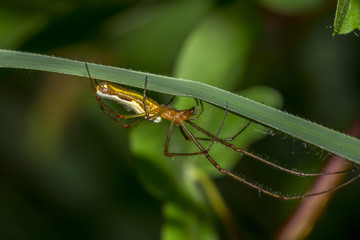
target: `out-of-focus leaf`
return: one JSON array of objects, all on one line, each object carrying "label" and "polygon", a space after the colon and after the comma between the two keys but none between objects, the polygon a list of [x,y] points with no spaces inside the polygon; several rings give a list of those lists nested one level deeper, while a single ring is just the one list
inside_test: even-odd
[{"label": "out-of-focus leaf", "polygon": [[[107,33],[111,42],[119,56],[126,58],[126,63],[128,67],[139,69],[150,69],[154,72],[162,73],[167,72],[172,68],[173,62],[189,32],[197,22],[201,20],[213,5],[213,2],[208,0],[199,0],[195,1],[169,1],[154,3],[149,6],[140,5],[130,9],[116,16],[106,23],[106,27]],[[153,62],[148,60],[153,58]]]},{"label": "out-of-focus leaf", "polygon": [[217,232],[216,234],[215,228],[211,227],[211,217],[207,216],[208,217],[193,214],[186,209],[182,209],[175,205],[168,202],[164,207],[165,218],[166,220],[162,230],[162,239],[175,240],[192,239],[207,240],[218,239]]},{"label": "out-of-focus leaf", "polygon": [[0,41],[0,48],[8,48],[13,49],[17,48],[27,40],[31,36],[40,29],[46,24],[46,17],[40,14],[31,14],[33,15],[28,14],[26,15],[20,14],[4,7],[0,7],[0,32],[1,36]]},{"label": "out-of-focus leaf", "polygon": [[[195,28],[188,38],[178,59],[174,75],[188,78],[227,89],[234,89],[241,84],[243,73],[247,66],[247,60],[261,28],[259,15],[255,7],[250,2],[242,2],[233,4],[211,14],[206,18]],[[206,104],[204,115],[195,123],[215,134],[218,130],[224,117],[224,111],[220,111]],[[224,169],[231,169],[239,158],[240,154],[223,147],[216,147],[221,144],[216,144],[211,150],[210,154]],[[228,114],[223,128],[220,135],[221,138],[232,136],[249,122],[247,120]],[[236,145],[246,148],[259,132],[251,131],[252,126],[233,142]],[[218,171],[210,164],[204,156],[197,156],[190,160],[193,164],[197,164],[200,168],[214,175],[219,175]],[[253,96],[246,96],[259,101],[269,103],[269,102],[261,98],[252,98],[257,94],[249,94]],[[185,106],[186,99],[178,99],[177,104],[181,106]],[[189,144],[183,144],[182,149],[189,151]],[[192,152],[200,150],[193,145]],[[206,147],[209,142],[202,142]],[[202,136],[195,131],[195,135]],[[279,103],[273,105],[279,107]],[[194,102],[190,100],[191,105]]]},{"label": "out-of-focus leaf", "polygon": [[326,1],[327,0],[302,0],[298,1],[280,0],[260,0],[259,2],[263,5],[272,10],[278,12],[285,14],[293,14],[306,12],[311,11],[323,5]]}]

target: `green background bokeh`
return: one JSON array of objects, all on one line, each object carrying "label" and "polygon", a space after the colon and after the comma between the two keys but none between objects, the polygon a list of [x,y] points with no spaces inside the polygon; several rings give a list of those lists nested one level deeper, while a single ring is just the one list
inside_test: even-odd
[{"label": "green background bokeh", "polygon": [[[234,92],[238,92],[260,102],[281,107],[286,111],[340,131],[347,131],[359,107],[360,80],[359,41],[353,34],[332,38],[331,26],[336,6],[336,1],[302,1],[297,6],[287,1],[77,1],[27,1],[15,0],[0,2],[0,48],[14,49],[118,66],[131,69],[201,81]],[[202,197],[188,185],[187,167],[195,166],[216,176],[205,159],[179,157],[167,158],[162,156],[168,123],[154,124],[145,121],[132,129],[123,129],[101,112],[95,100],[88,80],[56,74],[10,69],[0,69],[0,130],[0,239],[148,239],[194,237],[228,239],[228,234]],[[263,239],[273,236],[297,204],[267,197],[226,177],[216,177],[215,181],[244,236],[251,239]],[[309,238],[352,238],[358,236],[357,200],[360,196],[357,182],[338,192]],[[246,131],[255,133],[242,135],[237,143],[262,156],[274,159],[290,167],[301,167],[305,171],[317,168],[305,162],[309,149],[301,148],[297,154],[294,145],[302,145],[284,136],[265,137],[267,132],[255,124]],[[272,187],[294,192],[303,191],[306,186],[284,176],[273,179],[275,172],[248,159],[233,170],[240,175],[245,167],[247,176],[260,182],[277,181]],[[204,121],[198,123],[215,133],[225,112],[210,105],[205,105]],[[238,157],[228,149],[219,147],[213,157],[229,167],[237,163]],[[222,132],[227,137],[247,122],[231,115]],[[171,144],[173,150],[183,151],[187,146],[175,129]],[[149,96],[165,104],[170,97],[151,92]],[[192,105],[194,100],[177,99],[175,106],[179,107]],[[176,232],[186,228],[189,232]]]}]

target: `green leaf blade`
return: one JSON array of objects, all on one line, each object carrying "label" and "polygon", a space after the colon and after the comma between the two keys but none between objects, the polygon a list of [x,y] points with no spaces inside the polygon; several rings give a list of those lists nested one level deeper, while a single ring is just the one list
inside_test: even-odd
[{"label": "green leaf blade", "polygon": [[[101,80],[143,88],[145,76],[149,77],[148,89],[154,91],[172,95],[192,97],[197,98],[225,109],[227,101],[229,104],[229,110],[234,113],[289,135],[355,162],[360,164],[360,140],[324,127],[284,112],[227,91],[218,88],[194,81],[168,77],[124,69],[88,63],[92,77]],[[29,69],[74,75],[87,77],[85,66],[83,62],[49,56],[5,50],[0,50],[0,67],[5,68],[10,68]]]},{"label": "green leaf blade", "polygon": [[334,31],[333,36],[340,34],[346,34],[351,32],[356,29],[360,29],[360,1],[358,0],[339,0],[338,2],[335,20],[334,25]]}]

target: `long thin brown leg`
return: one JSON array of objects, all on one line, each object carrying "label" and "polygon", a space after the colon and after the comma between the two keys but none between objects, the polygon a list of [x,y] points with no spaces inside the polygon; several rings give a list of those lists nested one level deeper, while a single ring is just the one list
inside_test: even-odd
[{"label": "long thin brown leg", "polygon": [[109,111],[103,108],[101,108],[104,113],[113,120],[119,124],[124,128],[129,128],[136,125],[144,119],[145,118],[139,118],[135,121],[128,124],[123,122],[119,119],[122,119],[120,118],[115,117],[113,112],[109,112]]},{"label": "long thin brown leg", "polygon": [[[193,139],[202,140],[213,141],[205,151],[209,152],[211,148],[215,141],[216,141],[232,149],[237,152],[242,153],[261,162],[262,162],[275,168],[295,175],[302,176],[314,176],[331,175],[344,173],[350,171],[351,169],[341,171],[322,173],[305,173],[292,170],[285,168],[264,159],[235,146],[235,145],[227,142],[227,139],[233,140],[235,138],[241,133],[249,126],[250,122],[231,138],[222,139],[218,138],[218,136],[223,126],[228,112],[228,108],[226,107],[225,113],[220,127],[218,131],[216,136],[207,131],[189,120],[186,120],[186,122],[204,134],[208,136],[208,138],[189,137],[182,127],[180,125],[180,130],[182,134],[186,140],[193,141]],[[205,153],[203,152],[196,152],[192,153],[173,153],[168,155],[176,155],[181,156],[182,154],[187,155],[200,155]]]},{"label": "long thin brown leg", "polygon": [[[282,167],[276,164],[266,160],[260,157],[255,155],[235,146],[236,145],[227,142],[222,139],[218,138],[215,138],[216,141],[230,148],[239,153],[241,153],[261,162],[288,173],[300,176],[317,176],[328,175],[339,174],[347,172],[348,172],[352,169],[348,169],[346,170],[333,172],[319,173],[305,173],[292,170]],[[209,132],[192,122],[187,120],[186,122],[196,129],[208,136],[212,140],[215,136]]]},{"label": "long thin brown leg", "polygon": [[[164,154],[164,155],[168,157],[177,156],[188,156],[199,155],[203,154],[203,152],[187,153],[169,153],[168,149],[169,147],[170,140],[174,125],[174,120],[170,122],[170,124],[167,135],[165,143]],[[180,128],[181,130],[181,127]]]},{"label": "long thin brown leg", "polygon": [[[204,152],[184,153],[169,153],[168,151],[169,143],[170,139],[174,124],[174,118],[172,122],[171,120],[171,125],[170,125],[166,141],[165,146],[164,155],[169,157],[174,156],[188,156],[199,155],[204,154]],[[226,116],[227,116],[228,108],[226,108],[224,118],[218,131],[216,135],[217,136],[214,136],[211,143],[205,151],[208,152],[209,152],[214,143],[218,137],[222,128],[223,127]],[[194,135],[193,138],[192,138],[187,135],[183,127],[179,126],[179,128],[182,134],[186,140],[193,141]],[[203,112],[201,111],[199,114],[200,114]]]},{"label": "long thin brown leg", "polygon": [[228,102],[226,102],[226,108],[225,112],[224,117],[221,124],[219,129],[218,130],[216,134],[212,139],[212,141],[210,145],[208,147],[207,152],[209,152],[209,151],[215,142],[219,135],[224,125],[226,117],[227,117],[228,111]]},{"label": "long thin brown leg", "polygon": [[222,168],[210,155],[196,139],[186,126],[182,123],[181,122],[181,126],[187,134],[191,139],[192,137],[193,141],[199,149],[206,157],[213,166],[221,173],[229,176],[236,180],[237,180],[257,190],[273,197],[285,200],[291,200],[300,199],[313,196],[324,194],[341,188],[349,184],[354,181],[360,177],[360,174],[346,182],[335,187],[322,191],[319,192],[300,195],[290,196],[286,196],[275,193],[263,188],[263,187],[257,185],[248,181],[244,178],[234,174]]},{"label": "long thin brown leg", "polygon": [[[196,120],[201,116],[204,111],[204,109],[202,101],[195,98],[194,98],[196,102],[196,109],[194,114],[194,118],[189,119],[191,120]],[[199,103],[200,101],[200,105],[201,109],[199,113],[198,112],[199,107]]]},{"label": "long thin brown leg", "polygon": [[[228,142],[232,141],[236,138],[243,132],[245,131],[243,130],[247,130],[246,129],[251,123],[252,122],[248,122],[244,127],[237,132],[234,136],[227,138],[222,138],[222,140]],[[195,137],[198,140],[211,141],[214,139],[208,138],[203,138]],[[186,140],[191,140],[190,138],[186,136]],[[184,133],[183,135],[185,136]]]},{"label": "long thin brown leg", "polygon": [[227,142],[232,141],[236,138],[243,132],[244,132],[251,123],[251,121],[250,121],[241,129],[240,130],[240,131],[236,133],[233,137],[222,139]]},{"label": "long thin brown leg", "polygon": [[149,116],[149,112],[148,107],[146,103],[147,97],[146,98],[147,84],[148,78],[146,75],[144,84],[143,99],[143,103],[145,111],[146,118],[149,119],[150,119]]},{"label": "long thin brown leg", "polygon": [[[251,122],[249,121],[244,127],[237,132],[234,136],[227,138],[223,138],[223,140],[227,142],[232,141],[237,137],[244,131],[245,131],[248,126],[249,126]],[[189,120],[193,121],[198,119],[203,112],[204,110],[203,105],[201,100],[200,102],[201,106],[201,110],[199,114],[197,116],[195,113],[196,117],[194,118]],[[213,138],[195,137],[197,140],[212,141],[213,141]],[[192,139],[187,136],[181,128],[180,127],[181,132],[185,139],[191,141]],[[223,125],[226,118],[226,116],[228,111],[228,107],[226,107],[225,112],[224,118],[223,119],[223,123],[221,124]],[[196,98],[195,100],[198,107],[198,101]],[[222,126],[221,126],[220,130],[218,131],[221,131]]]},{"label": "long thin brown leg", "polygon": [[[185,139],[185,140],[190,141],[192,141],[192,138],[191,138],[187,135],[186,134],[182,128],[180,126],[179,128],[180,132],[181,132]],[[203,141],[211,141],[214,139],[209,138],[199,137],[195,137],[195,139]]]},{"label": "long thin brown leg", "polygon": [[[194,136],[190,137],[185,131],[183,127],[179,126],[180,131],[186,140],[193,141],[193,139],[200,140],[213,141],[205,151],[209,152],[211,148],[215,141],[216,141],[232,149],[237,152],[242,153],[254,159],[264,163],[282,171],[299,176],[316,176],[331,175],[345,173],[350,171],[351,169],[340,171],[321,173],[306,173],[288,169],[280,166],[248,152],[242,149],[237,147],[233,144],[229,143],[225,139],[217,138],[223,126],[228,112],[228,108],[226,108],[223,120],[219,129],[216,135],[214,135],[187,119],[186,122],[204,134],[208,136],[208,138],[199,138]],[[204,154],[204,152],[182,153],[169,153],[166,147],[166,156],[186,156],[199,155]],[[239,131],[234,137],[230,138],[230,141],[237,137],[237,136],[247,128],[250,123],[250,121],[246,126]]]},{"label": "long thin brown leg", "polygon": [[96,84],[95,79],[92,79],[90,73],[87,63],[85,61],[85,65],[89,78],[89,79],[91,83],[92,88],[96,98],[97,98],[95,84]]},{"label": "long thin brown leg", "polygon": [[[241,129],[240,130],[240,131],[236,133],[233,137],[226,138],[222,138],[222,140],[227,142],[232,141],[238,136],[249,126],[251,122],[249,122],[248,124]],[[195,137],[195,139],[203,141],[211,141],[214,139],[207,137],[209,138],[201,137]],[[186,140],[191,141],[192,141],[192,139],[186,135],[186,133],[182,130],[181,129],[183,128],[178,128],[180,129],[182,134]]]}]

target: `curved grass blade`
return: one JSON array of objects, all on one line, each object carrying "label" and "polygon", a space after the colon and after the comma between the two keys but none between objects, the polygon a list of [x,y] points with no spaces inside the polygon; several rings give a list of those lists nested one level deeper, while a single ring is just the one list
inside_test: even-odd
[{"label": "curved grass blade", "polygon": [[[221,108],[225,108],[227,101],[229,104],[229,110],[244,117],[289,135],[357,163],[360,163],[360,140],[300,118],[265,105],[232,93],[212,86],[193,81],[130,70],[108,66],[88,63],[89,68],[93,78],[141,88],[143,87],[145,76],[148,76],[148,89],[154,91],[172,95],[194,97],[210,103]],[[84,62],[50,56],[6,50],[0,50],[0,67],[7,68],[13,68],[37,70],[88,77],[85,67]]]}]

